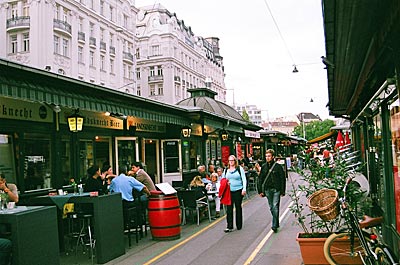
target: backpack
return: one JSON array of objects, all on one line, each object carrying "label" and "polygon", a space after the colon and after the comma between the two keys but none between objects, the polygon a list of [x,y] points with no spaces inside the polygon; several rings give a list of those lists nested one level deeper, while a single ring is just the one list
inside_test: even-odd
[{"label": "backpack", "polygon": [[[240,166],[237,166],[236,169],[238,172],[241,178],[241,173]],[[226,174],[228,169],[227,166],[224,170],[224,174],[226,177]]]}]

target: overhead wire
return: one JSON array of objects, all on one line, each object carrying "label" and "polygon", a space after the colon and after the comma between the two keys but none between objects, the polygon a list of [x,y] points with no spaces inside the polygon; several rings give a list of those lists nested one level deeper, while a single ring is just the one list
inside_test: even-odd
[{"label": "overhead wire", "polygon": [[285,40],[277,23],[269,6],[267,0],[264,0],[264,2],[274,23],[277,30],[281,39],[284,44],[286,49],[289,56],[292,61],[294,67],[296,67],[297,64],[296,64],[292,55]]}]

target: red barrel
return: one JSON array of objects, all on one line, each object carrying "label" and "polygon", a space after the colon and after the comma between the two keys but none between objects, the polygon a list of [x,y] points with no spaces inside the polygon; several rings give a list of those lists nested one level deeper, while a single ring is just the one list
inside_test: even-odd
[{"label": "red barrel", "polygon": [[181,228],[181,214],[179,200],[175,194],[169,195],[165,195],[160,191],[151,191],[151,196],[149,200],[148,209],[148,215],[151,232],[154,240],[172,240],[180,238]]}]

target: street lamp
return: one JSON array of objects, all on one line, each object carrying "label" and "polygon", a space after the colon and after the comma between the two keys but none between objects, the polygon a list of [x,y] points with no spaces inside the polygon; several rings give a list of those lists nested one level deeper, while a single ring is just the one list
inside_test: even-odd
[{"label": "street lamp", "polygon": [[189,138],[191,134],[191,129],[192,131],[191,127],[187,126],[186,126],[182,128],[181,131],[183,137],[185,138]]},{"label": "street lamp", "polygon": [[305,113],[300,114],[302,115],[302,124],[303,134],[303,138],[306,139],[305,129],[304,114]]},{"label": "street lamp", "polygon": [[227,141],[229,137],[229,135],[227,131],[226,130],[222,130],[221,133],[221,137],[222,141]]},{"label": "street lamp", "polygon": [[82,131],[83,127],[83,122],[84,118],[82,116],[78,115],[79,109],[76,109],[74,113],[74,114],[71,115],[67,117],[69,128],[70,131],[73,132],[78,132]]}]

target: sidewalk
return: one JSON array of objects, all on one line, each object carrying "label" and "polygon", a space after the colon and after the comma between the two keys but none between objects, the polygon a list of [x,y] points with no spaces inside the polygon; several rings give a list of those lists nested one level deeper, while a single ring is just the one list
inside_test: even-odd
[{"label": "sidewalk", "polygon": [[[264,236],[257,238],[249,238],[250,235],[243,234],[249,241],[255,243],[247,251],[242,253],[244,259],[232,264],[256,264],[293,265],[299,265],[303,264],[298,244],[296,240],[296,234],[301,231],[298,226],[294,224],[295,217],[290,211],[286,210],[291,201],[288,195],[282,198],[281,207],[281,213],[280,229],[278,233],[268,233]],[[180,245],[179,247],[194,248],[188,242],[184,244],[187,240],[194,241],[199,240],[201,243],[203,230],[208,230],[212,231],[212,227],[216,225],[221,226],[221,232],[225,222],[224,216],[211,222],[203,220],[198,227],[195,223],[189,223],[182,226],[181,239],[172,241],[153,241],[149,230],[147,237],[142,238],[137,245],[133,240],[132,248],[128,248],[127,239],[126,242],[126,253],[123,255],[105,264],[107,265],[143,264],[146,263],[159,254]],[[261,198],[252,190],[250,198],[244,201],[244,207],[249,207],[249,211],[257,213],[266,210],[266,205],[260,203]],[[62,254],[61,259],[61,265],[74,264],[91,264],[90,260],[87,255],[79,255],[78,263],[73,255],[67,257]],[[162,259],[153,262],[157,264],[167,264]],[[222,264],[231,264],[227,261],[221,260]],[[169,255],[178,255],[171,252]],[[225,233],[221,233],[220,236],[223,237]],[[186,261],[181,259],[184,265]],[[258,213],[253,218],[257,218]],[[174,263],[179,265],[179,261]],[[243,261],[247,259],[248,263]]]}]

